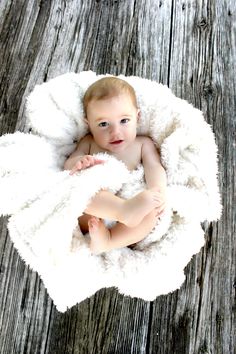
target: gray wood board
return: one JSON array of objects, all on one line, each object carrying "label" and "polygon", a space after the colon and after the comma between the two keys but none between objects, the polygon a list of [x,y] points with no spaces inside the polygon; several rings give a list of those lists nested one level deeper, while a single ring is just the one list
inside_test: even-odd
[{"label": "gray wood board", "polygon": [[90,298],[62,314],[56,310],[38,275],[27,267],[16,252],[7,232],[7,217],[1,217],[0,225],[0,353],[16,353],[139,353],[189,353],[233,354],[235,350],[235,238],[235,168],[236,162],[235,145],[236,77],[235,72],[236,50],[236,3],[232,0],[190,0],[186,1],[172,0],[106,0],[47,0],[0,0],[0,134],[11,133],[17,130],[27,132],[25,125],[25,100],[35,85],[68,71],[92,70],[100,73],[135,75],[155,80],[169,86],[177,96],[186,99],[204,112],[206,119],[212,126],[219,149],[219,180],[223,206],[223,213],[220,222],[204,223],[206,234],[206,244],[185,268],[186,280],[180,289],[168,295],[162,296],[151,302],[125,297],[113,289],[103,289]]}]

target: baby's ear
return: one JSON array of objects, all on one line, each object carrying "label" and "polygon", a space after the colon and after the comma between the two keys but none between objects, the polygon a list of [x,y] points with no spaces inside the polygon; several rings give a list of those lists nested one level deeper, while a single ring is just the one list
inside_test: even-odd
[{"label": "baby's ear", "polygon": [[141,116],[141,110],[139,108],[137,111],[137,120],[138,122]]},{"label": "baby's ear", "polygon": [[85,117],[83,117],[83,121],[88,127],[88,119]]}]

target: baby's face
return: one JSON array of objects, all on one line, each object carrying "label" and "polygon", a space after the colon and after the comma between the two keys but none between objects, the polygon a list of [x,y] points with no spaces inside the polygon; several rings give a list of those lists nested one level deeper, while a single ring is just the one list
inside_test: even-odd
[{"label": "baby's face", "polygon": [[91,101],[88,105],[87,110],[87,121],[95,142],[98,146],[106,151],[114,153],[125,150],[130,144],[134,142],[136,135],[137,123],[139,111],[134,105],[131,99],[128,95],[122,94],[108,99]]}]

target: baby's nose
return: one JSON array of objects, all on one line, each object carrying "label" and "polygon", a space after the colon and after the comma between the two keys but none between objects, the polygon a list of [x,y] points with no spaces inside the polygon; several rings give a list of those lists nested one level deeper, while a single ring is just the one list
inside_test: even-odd
[{"label": "baby's nose", "polygon": [[115,135],[119,133],[119,127],[117,125],[113,125],[112,127],[111,125],[110,133],[111,135]]}]

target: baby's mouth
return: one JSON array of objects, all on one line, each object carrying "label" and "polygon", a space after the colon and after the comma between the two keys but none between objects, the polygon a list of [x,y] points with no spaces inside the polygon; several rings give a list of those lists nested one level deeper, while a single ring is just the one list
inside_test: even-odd
[{"label": "baby's mouth", "polygon": [[110,142],[110,144],[117,145],[121,144],[123,141],[124,140],[118,140]]}]

